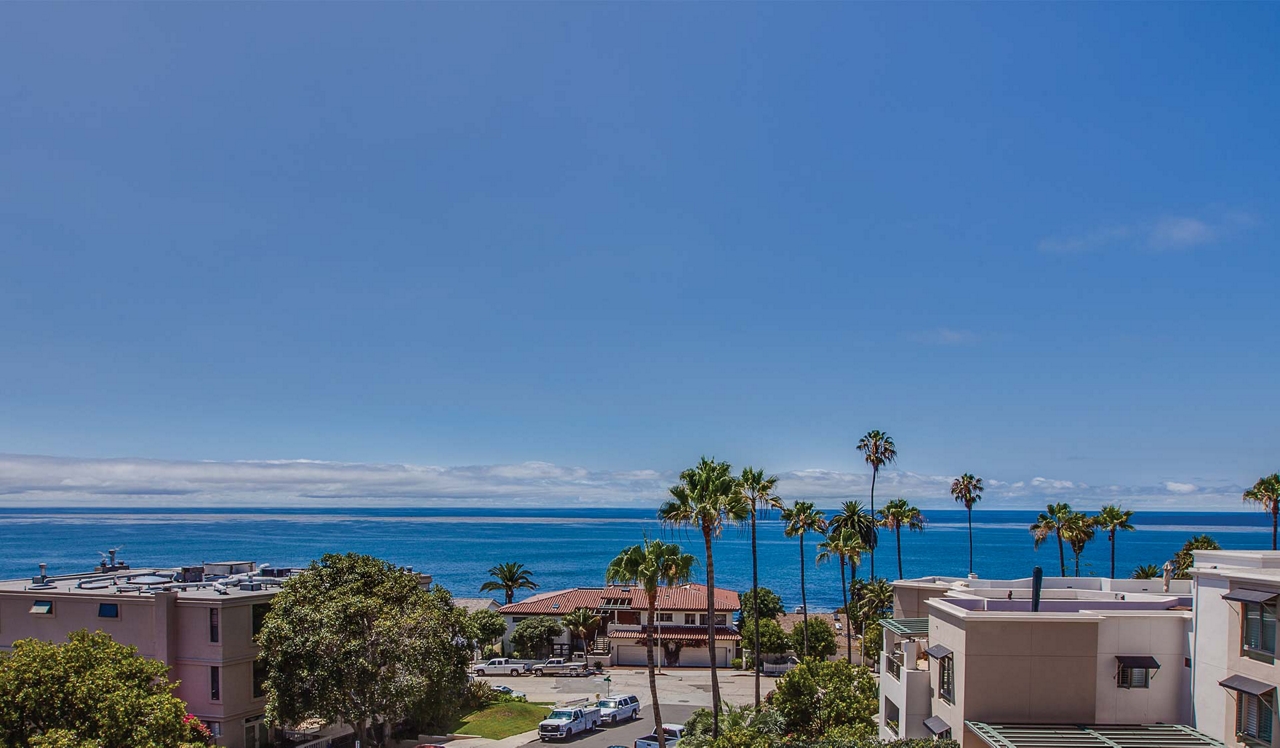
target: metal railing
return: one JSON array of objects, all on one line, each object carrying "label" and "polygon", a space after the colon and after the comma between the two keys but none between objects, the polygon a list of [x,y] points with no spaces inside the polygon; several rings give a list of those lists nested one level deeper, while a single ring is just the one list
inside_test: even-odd
[{"label": "metal railing", "polygon": [[901,671],[903,664],[898,656],[892,655],[886,658],[887,662],[887,669],[889,674],[896,680],[901,681]]}]

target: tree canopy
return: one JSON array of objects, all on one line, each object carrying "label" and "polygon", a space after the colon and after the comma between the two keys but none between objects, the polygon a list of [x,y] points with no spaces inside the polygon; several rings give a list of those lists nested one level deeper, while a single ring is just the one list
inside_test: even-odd
[{"label": "tree canopy", "polygon": [[804,646],[804,630],[807,626],[809,652],[810,656],[823,658],[836,654],[838,650],[834,629],[822,618],[811,618],[806,622],[799,623],[792,632],[792,646],[795,651],[802,651]]},{"label": "tree canopy", "polygon": [[482,608],[469,613],[467,620],[469,634],[468,638],[479,646],[486,646],[492,644],[504,635],[507,628],[506,620],[501,614],[493,610]]},{"label": "tree canopy", "polygon": [[754,608],[754,602],[757,597],[759,606],[758,612],[761,619],[774,619],[786,611],[780,597],[768,588],[759,586],[757,595],[750,590],[740,594],[740,614],[743,619],[751,619]]},{"label": "tree canopy", "polygon": [[540,657],[546,655],[555,639],[564,633],[564,628],[558,620],[549,616],[534,616],[525,619],[516,625],[510,637],[512,643],[516,650],[522,654],[528,656]]},{"label": "tree canopy", "polygon": [[878,688],[869,670],[861,665],[850,665],[843,661],[830,662],[808,659],[778,680],[771,703],[783,719],[787,733],[810,739],[820,738],[838,728],[857,728],[874,736],[876,728],[875,716],[878,711]]},{"label": "tree canopy", "polygon": [[365,742],[372,727],[374,743],[382,743],[385,724],[425,713],[428,719],[446,719],[467,679],[469,626],[465,611],[454,607],[449,593],[443,589],[423,590],[416,575],[377,558],[355,554],[327,554],[301,574],[286,581],[276,596],[258,638],[267,670],[268,716],[274,721],[292,725],[308,719],[341,720],[355,727],[358,739]]},{"label": "tree canopy", "polygon": [[[778,655],[786,653],[792,646],[791,638],[773,618],[762,618],[759,622],[760,644],[759,652],[763,655]],[[749,651],[754,648],[755,634],[755,628],[754,624],[743,627],[740,631],[743,642],[744,651]]]},{"label": "tree canopy", "polygon": [[66,643],[56,644],[33,639],[15,641],[12,651],[0,652],[0,745],[16,748],[171,748],[208,743],[209,734],[202,724],[188,713],[185,703],[171,693],[176,685],[168,680],[168,668],[164,663],[139,656],[135,647],[115,643],[107,633],[71,632]]}]

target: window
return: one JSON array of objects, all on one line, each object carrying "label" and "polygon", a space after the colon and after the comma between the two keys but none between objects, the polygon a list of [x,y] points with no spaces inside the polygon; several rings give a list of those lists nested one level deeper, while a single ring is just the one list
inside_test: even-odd
[{"label": "window", "polygon": [[697,614],[693,613],[684,613],[684,619],[685,625],[697,625]]},{"label": "window", "polygon": [[53,602],[37,600],[38,601],[34,601],[29,611],[31,614],[42,615],[53,615]]},{"label": "window", "polygon": [[1236,733],[1250,743],[1256,741],[1269,746],[1272,740],[1273,707],[1270,701],[1270,695],[1263,697],[1241,692],[1237,699]]},{"label": "window", "polygon": [[657,620],[660,622],[666,622],[668,623],[673,622],[673,614],[668,612],[669,613],[657,613]]},{"label": "window", "polygon": [[1142,667],[1137,667],[1126,665],[1120,665],[1117,677],[1117,687],[1125,689],[1149,689],[1150,673],[1149,669]]},{"label": "window", "polygon": [[939,667],[939,694],[942,700],[950,704],[955,704],[954,687],[955,676],[954,673],[954,655],[947,655],[938,659]]},{"label": "window", "polygon": [[900,735],[900,708],[891,700],[885,697],[885,725],[895,737]]},{"label": "window", "polygon": [[98,607],[98,618],[119,618],[119,606],[115,603],[100,603]]},{"label": "window", "polygon": [[1242,604],[1242,654],[1269,662],[1273,660],[1276,652],[1276,603],[1259,603],[1247,602]]},{"label": "window", "polygon": [[254,698],[260,698],[266,696],[265,687],[265,683],[267,679],[267,668],[265,663],[261,660],[254,660],[253,668],[252,694]]},{"label": "window", "polygon": [[212,643],[218,643],[220,640],[220,610],[217,608],[209,608],[209,641]]},{"label": "window", "polygon": [[[727,619],[725,614],[715,614],[715,625],[726,625]],[[700,614],[699,619],[699,624],[706,626],[708,618],[706,614]]]},{"label": "window", "polygon": [[217,666],[210,666],[210,697],[212,701],[220,701],[220,668]]},{"label": "window", "polygon": [[206,722],[204,723],[213,738],[220,738],[222,735],[221,722]]},{"label": "window", "polygon": [[252,634],[255,638],[260,632],[266,616],[270,609],[270,603],[261,603],[252,605]]}]

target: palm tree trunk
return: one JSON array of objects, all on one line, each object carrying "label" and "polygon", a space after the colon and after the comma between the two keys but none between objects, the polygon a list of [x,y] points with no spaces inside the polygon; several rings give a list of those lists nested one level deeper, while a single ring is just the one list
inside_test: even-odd
[{"label": "palm tree trunk", "polygon": [[972,506],[970,505],[966,507],[967,509],[968,532],[969,548],[969,574],[973,575],[973,546],[972,523]]},{"label": "palm tree trunk", "polygon": [[754,707],[759,710],[760,702],[760,677],[759,626],[758,603],[759,588],[758,583],[758,565],[756,523],[756,510],[753,502],[751,513],[752,578],[753,609],[752,610],[754,633],[752,664],[754,672]]},{"label": "palm tree trunk", "polygon": [[1116,534],[1116,530],[1112,529],[1110,532],[1110,541],[1111,545],[1110,554],[1110,576],[1113,580],[1115,577],[1115,556]]},{"label": "palm tree trunk", "polygon": [[712,709],[713,723],[712,740],[718,738],[721,703],[718,681],[715,641],[716,628],[715,623],[715,603],[714,568],[712,552],[711,528],[704,525],[703,529],[707,576],[707,616],[708,644],[711,668]]},{"label": "palm tree trunk", "polygon": [[[871,485],[870,514],[874,521],[875,515],[874,490],[879,467],[873,466],[873,480]],[[875,546],[879,544],[874,542],[870,552],[869,581],[874,580],[875,576],[875,568],[874,564],[875,558]],[[876,530],[873,526],[872,531],[873,540],[875,540]]]},{"label": "palm tree trunk", "polygon": [[846,640],[847,662],[852,665],[851,642],[851,625],[852,619],[850,612],[848,593],[848,586],[846,582],[846,574],[845,572],[846,560],[843,554],[840,559],[841,567],[841,583],[843,596],[845,619],[844,624]]},{"label": "palm tree trunk", "polygon": [[1079,578],[1079,567],[1080,553],[1074,553],[1074,564],[1075,562],[1074,571],[1074,576]]},{"label": "palm tree trunk", "polygon": [[656,677],[653,631],[656,623],[656,589],[654,594],[649,595],[648,606],[649,622],[646,639],[647,665],[655,725],[655,732],[659,748],[665,748],[666,744],[662,723]]},{"label": "palm tree trunk", "polygon": [[901,550],[900,525],[895,528],[895,535],[897,556],[898,574],[898,579],[903,580],[903,572]]},{"label": "palm tree trunk", "polygon": [[799,532],[800,546],[800,558],[802,605],[802,616],[804,631],[804,657],[807,658],[809,651],[809,641],[807,621],[807,597],[805,583],[804,539],[804,532]]},{"label": "palm tree trunk", "polygon": [[1061,530],[1055,532],[1057,538],[1057,542],[1060,553],[1060,577],[1066,577],[1065,562],[1065,554],[1063,542],[1061,535]]},{"label": "palm tree trunk", "polygon": [[1280,525],[1280,502],[1274,502],[1272,510],[1273,522],[1272,543],[1273,547],[1273,551],[1277,550],[1277,533],[1278,525]]}]

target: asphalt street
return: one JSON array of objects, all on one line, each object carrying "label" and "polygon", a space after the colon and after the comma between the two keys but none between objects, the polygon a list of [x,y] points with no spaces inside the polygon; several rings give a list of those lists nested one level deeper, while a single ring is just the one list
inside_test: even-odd
[{"label": "asphalt street", "polygon": [[[576,748],[608,748],[612,746],[623,746],[631,748],[636,740],[649,734],[653,728],[653,720],[652,709],[646,705],[642,710],[640,719],[616,726],[605,726],[589,734],[577,735],[567,741],[553,741],[543,744],[538,740],[534,740],[524,745],[531,746],[544,745],[548,746],[564,744]],[[697,707],[683,704],[663,704],[661,710],[664,723],[684,723],[693,713]]]}]

